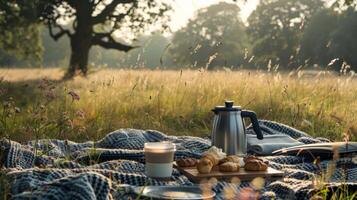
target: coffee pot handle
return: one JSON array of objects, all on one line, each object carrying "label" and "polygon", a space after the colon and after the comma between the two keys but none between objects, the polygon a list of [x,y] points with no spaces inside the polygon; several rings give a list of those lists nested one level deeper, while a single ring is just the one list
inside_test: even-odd
[{"label": "coffee pot handle", "polygon": [[246,110],[242,110],[241,112],[241,116],[244,118],[245,117],[251,118],[250,119],[253,126],[253,130],[254,130],[256,134],[258,139],[261,140],[263,139],[263,135],[260,128],[257,117],[255,113],[256,112]]}]

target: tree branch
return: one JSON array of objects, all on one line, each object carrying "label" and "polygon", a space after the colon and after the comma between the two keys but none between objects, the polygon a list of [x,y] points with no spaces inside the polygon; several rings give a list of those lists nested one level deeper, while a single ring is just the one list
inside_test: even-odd
[{"label": "tree branch", "polygon": [[97,16],[93,18],[93,22],[94,24],[103,23],[106,19],[109,16],[115,11],[116,7],[120,4],[134,3],[136,1],[134,0],[113,0],[110,4],[106,5],[102,12],[97,15]]},{"label": "tree branch", "polygon": [[[127,52],[134,48],[136,48],[139,46],[132,46],[124,44],[121,43],[114,40],[110,34],[100,33],[98,34],[97,34],[93,37],[92,42],[93,45],[97,45],[102,47],[106,49],[114,49]],[[103,40],[103,39],[107,38],[107,41]]]},{"label": "tree branch", "polygon": [[66,2],[73,8],[77,7],[76,6],[75,2],[76,4],[76,0],[67,0]]},{"label": "tree branch", "polygon": [[53,32],[53,28],[51,23],[47,23],[48,25],[49,33],[52,38],[56,41],[62,37],[62,36],[66,34],[67,36],[71,37],[72,35],[69,30],[67,30],[63,29],[60,25],[56,25],[56,27],[60,29],[60,32],[56,33]]}]

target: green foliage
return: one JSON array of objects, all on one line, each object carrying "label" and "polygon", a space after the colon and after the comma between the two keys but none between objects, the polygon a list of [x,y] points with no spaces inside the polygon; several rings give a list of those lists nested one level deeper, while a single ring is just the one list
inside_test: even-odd
[{"label": "green foliage", "polygon": [[337,13],[330,9],[326,8],[326,9],[321,10],[314,15],[305,30],[301,42],[301,48],[300,55],[302,60],[309,63],[318,64],[323,66],[327,66],[332,59],[334,59],[330,52],[331,40],[330,34],[336,27],[338,23],[338,18]]},{"label": "green foliage", "polygon": [[41,44],[40,36],[41,30],[38,24],[36,12],[34,10],[34,6],[39,2],[35,1],[19,1],[17,5],[12,4],[5,0],[0,0],[0,51],[1,53],[0,58],[0,62],[6,62],[5,58],[11,55],[21,60],[30,59],[41,60],[41,54],[43,51]]},{"label": "green foliage", "polygon": [[56,41],[65,36],[69,37],[71,50],[70,63],[70,67],[67,73],[68,77],[75,75],[77,70],[81,70],[86,75],[89,53],[92,46],[98,46],[108,49],[113,49],[126,52],[134,48],[122,41],[130,42],[136,37],[145,33],[149,30],[157,29],[162,30],[167,29],[167,23],[169,19],[170,1],[146,1],[142,0],[126,1],[107,1],[101,0],[87,1],[65,0],[37,0],[33,1],[21,0],[16,0],[12,1],[0,0],[0,26],[2,31],[0,35],[4,35],[0,44],[3,50],[16,50],[16,55],[29,55],[32,53],[39,59],[42,50],[37,48],[39,43],[40,33],[37,29],[39,24],[47,25],[51,37]]},{"label": "green foliage", "polygon": [[[357,58],[353,55],[357,52],[356,27],[356,1],[336,1],[330,8],[326,8],[321,0],[314,1],[308,0],[262,0],[256,9],[248,19],[248,24],[244,25],[239,16],[240,8],[235,4],[221,3],[200,9],[185,27],[176,32],[171,40],[156,32],[149,36],[147,30],[152,30],[151,23],[158,19],[157,24],[161,24],[161,28],[167,28],[169,6],[165,3],[161,5],[150,2],[141,4],[139,0],[133,4],[133,10],[127,10],[127,16],[122,19],[101,16],[92,13],[92,30],[97,36],[92,39],[100,43],[93,43],[89,57],[89,62],[92,66],[96,65],[114,67],[135,67],[161,68],[203,67],[210,69],[223,66],[228,67],[235,67],[239,66],[250,67],[254,64],[258,66],[269,67],[273,66],[283,69],[314,66],[315,65],[341,70],[341,65],[345,69],[357,69]],[[78,25],[76,9],[85,6],[88,2],[76,4],[73,0],[61,0],[49,1],[39,0],[33,1],[17,0],[11,3],[0,0],[0,66],[36,66],[40,63],[44,66],[62,66],[70,60],[72,51],[70,43]],[[123,44],[131,40],[138,47],[126,54],[113,50],[104,50],[113,47],[123,48],[127,51],[133,47]],[[96,0],[97,14],[112,5]],[[49,29],[43,27],[43,22],[57,29],[49,35]],[[66,13],[59,13],[56,8],[65,5]],[[64,25],[57,22],[66,19],[68,24]],[[75,44],[83,37],[76,36]],[[53,16],[58,16],[62,20],[53,20]],[[140,14],[135,14],[134,9],[140,10]],[[51,38],[55,38],[59,42],[54,42]],[[117,5],[118,10],[123,5]],[[147,16],[144,12],[151,13]],[[65,35],[70,37],[61,37]]]},{"label": "green foliage", "polygon": [[253,42],[253,55],[258,57],[257,62],[265,65],[269,62],[280,65],[281,68],[285,68],[296,67],[295,58],[299,50],[300,39],[306,23],[308,23],[313,14],[323,7],[323,4],[321,0],[262,0],[255,11],[251,15],[248,19],[249,25],[248,32]]},{"label": "green foliage", "polygon": [[[357,59],[355,55],[357,51],[357,30],[356,26],[357,22],[357,11],[351,7],[346,10],[339,12],[329,9],[325,9],[321,11],[313,17],[303,36],[301,50],[301,55],[304,60],[308,60],[309,63],[322,65],[323,66],[333,67],[337,70],[341,70],[341,65],[345,67],[350,67],[354,70],[357,70]],[[331,60],[335,60],[338,61],[330,64]],[[342,69],[342,71],[346,69]]]},{"label": "green foliage", "polygon": [[357,59],[356,55],[357,51],[357,37],[356,39],[357,31],[357,13],[355,9],[350,8],[344,12],[340,17],[338,21],[338,26],[331,33],[331,45],[330,50],[333,57],[339,58],[346,62],[347,64],[351,66],[353,70],[357,70]]},{"label": "green foliage", "polygon": [[354,1],[355,0],[345,0],[345,4],[347,5],[351,5]]},{"label": "green foliage", "polygon": [[245,32],[245,28],[239,16],[240,9],[236,4],[222,3],[221,3],[199,10],[195,18],[190,20],[187,26],[176,32],[173,38],[169,51],[176,63],[180,64],[210,68],[214,66],[238,66],[244,63],[244,54],[247,47],[247,37]]}]

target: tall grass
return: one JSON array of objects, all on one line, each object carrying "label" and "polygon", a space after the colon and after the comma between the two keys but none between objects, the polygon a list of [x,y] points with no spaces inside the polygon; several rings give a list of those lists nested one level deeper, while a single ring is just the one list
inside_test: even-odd
[{"label": "tall grass", "polygon": [[[1,123],[0,132],[2,136],[6,135],[12,139],[21,141],[39,138],[58,138],[69,139],[78,141],[98,139],[111,131],[122,128],[155,129],[171,135],[186,135],[205,136],[209,134],[213,115],[210,111],[214,106],[223,104],[226,99],[234,100],[236,105],[255,111],[259,118],[273,120],[293,126],[315,136],[321,136],[336,140],[342,140],[348,137],[357,138],[357,81],[351,76],[338,76],[323,72],[311,74],[307,77],[304,72],[294,73],[272,73],[252,71],[215,71],[194,70],[172,71],[150,70],[112,70],[106,69],[90,74],[88,78],[78,77],[73,80],[64,82],[59,80],[63,73],[57,69],[44,70],[36,69],[12,70],[0,70],[0,76],[4,77],[0,85],[1,99],[3,105],[0,111],[0,117],[6,121]],[[5,113],[6,109],[12,114]]]}]

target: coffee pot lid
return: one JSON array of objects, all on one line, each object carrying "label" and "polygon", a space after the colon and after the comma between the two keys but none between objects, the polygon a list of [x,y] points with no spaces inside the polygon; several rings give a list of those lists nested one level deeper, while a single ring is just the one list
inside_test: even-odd
[{"label": "coffee pot lid", "polygon": [[225,106],[216,106],[212,111],[216,113],[216,112],[225,111],[241,111],[241,107],[239,106],[233,106],[234,102],[235,101],[225,101]]}]

